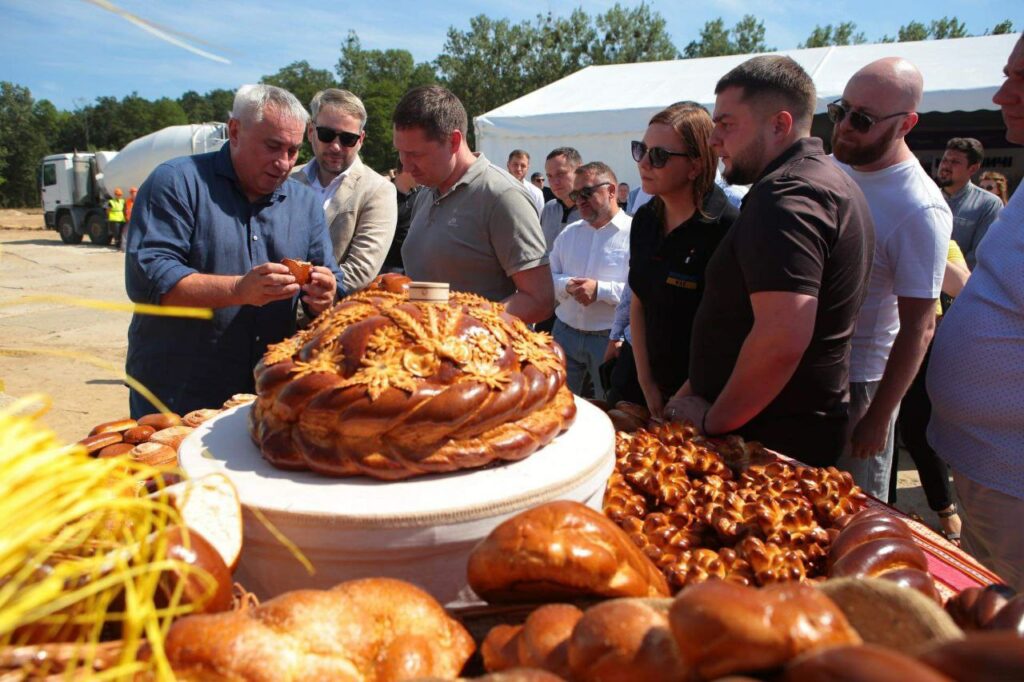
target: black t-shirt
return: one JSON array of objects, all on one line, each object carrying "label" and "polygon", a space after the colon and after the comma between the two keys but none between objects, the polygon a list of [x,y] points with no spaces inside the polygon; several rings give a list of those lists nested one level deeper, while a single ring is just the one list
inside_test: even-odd
[{"label": "black t-shirt", "polygon": [[[767,446],[817,465],[838,458],[847,413],[850,341],[865,292],[874,248],[874,228],[867,202],[858,186],[825,155],[819,138],[802,138],[772,162],[744,199],[741,212],[708,264],[706,290],[697,312],[691,346],[690,381],[695,393],[714,403],[732,373],[741,348],[754,323],[751,294],[772,291],[808,294],[819,299],[812,339],[789,383],[761,413],[740,430],[741,434],[764,440]],[[786,437],[773,443],[765,434],[777,439],[780,424],[784,424]]]},{"label": "black t-shirt", "polygon": [[663,236],[662,220],[657,214],[654,201],[646,203],[637,210],[631,225],[629,285],[643,306],[644,312],[646,347],[653,377],[665,395],[673,395],[688,378],[691,334],[696,312],[705,288],[705,270],[709,259],[739,213],[716,184],[706,198],[702,207],[705,216],[699,212],[667,234]]},{"label": "black t-shirt", "polygon": [[394,268],[404,267],[401,255],[401,249],[410,226],[415,197],[421,188],[413,187],[408,194],[397,190],[397,202],[398,208],[395,235],[384,262],[384,266]]}]

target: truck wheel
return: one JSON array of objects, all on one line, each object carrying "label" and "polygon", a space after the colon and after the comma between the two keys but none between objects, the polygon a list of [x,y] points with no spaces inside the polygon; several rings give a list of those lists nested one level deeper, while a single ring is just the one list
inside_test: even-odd
[{"label": "truck wheel", "polygon": [[93,214],[87,220],[87,230],[91,241],[98,245],[105,246],[111,244],[112,236],[108,229],[107,222],[101,215]]},{"label": "truck wheel", "polygon": [[82,242],[83,235],[75,231],[73,220],[70,214],[63,213],[57,222],[57,229],[64,244],[77,244]]}]

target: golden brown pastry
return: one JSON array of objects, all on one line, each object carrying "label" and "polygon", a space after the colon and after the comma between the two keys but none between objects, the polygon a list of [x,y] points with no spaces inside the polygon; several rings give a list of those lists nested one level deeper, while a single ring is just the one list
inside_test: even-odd
[{"label": "golden brown pastry", "polygon": [[114,457],[127,453],[134,449],[135,445],[128,443],[123,442],[105,446],[94,455],[101,458]]},{"label": "golden brown pastry", "polygon": [[676,597],[669,611],[669,623],[684,665],[692,669],[704,680],[735,673],[746,673],[777,668],[802,653],[820,648],[860,643],[861,639],[835,604],[813,587],[798,583],[779,584],[757,589],[723,581],[711,581],[686,587]]},{"label": "golden brown pastry", "polygon": [[200,409],[187,413],[182,419],[184,425],[190,427],[194,428],[220,414],[222,410],[216,409]]},{"label": "golden brown pastry", "polygon": [[908,526],[898,519],[879,510],[865,510],[841,520],[841,530],[829,549],[827,564],[829,577],[876,577],[886,579],[917,590],[941,604],[941,598],[928,571],[927,557],[914,541]]},{"label": "golden brown pastry", "polygon": [[564,354],[549,335],[533,332],[520,319],[506,313],[503,306],[470,294],[452,293],[448,304],[409,302],[407,294],[369,291],[347,297],[298,335],[271,347],[255,369],[258,398],[250,414],[250,433],[268,462],[285,469],[309,469],[331,476],[365,475],[391,480],[523,459],[547,444],[572,423],[576,407],[565,383]]},{"label": "golden brown pastry", "polygon": [[317,680],[362,681],[408,680],[423,677],[455,678],[475,648],[471,637],[431,596],[410,584],[393,579],[375,578],[345,582],[327,591],[305,590],[286,593],[251,609],[211,615],[189,616],[173,623],[164,644],[175,673],[200,679],[223,678],[239,681],[268,682]]},{"label": "golden brown pastry", "polygon": [[112,432],[124,432],[136,426],[138,422],[129,418],[117,420],[100,424],[96,426],[90,431],[89,435],[92,436],[103,433]]},{"label": "golden brown pastry", "polygon": [[149,442],[153,442],[163,444],[177,451],[183,441],[194,431],[194,427],[183,425],[178,425],[157,431],[150,437]]},{"label": "golden brown pastry", "polygon": [[151,436],[157,431],[153,426],[144,425],[131,428],[123,433],[124,442],[136,445],[148,441]]},{"label": "golden brown pastry", "polygon": [[137,419],[137,424],[141,426],[151,426],[157,431],[176,426],[181,424],[181,419],[180,415],[173,413],[153,413]]},{"label": "golden brown pastry", "polygon": [[981,680],[995,682],[1018,682],[1024,679],[1024,638],[1014,632],[1002,631],[994,632],[972,632],[962,639],[938,643],[920,655],[919,660],[958,682],[973,682]]},{"label": "golden brown pastry", "polygon": [[310,262],[286,258],[281,261],[288,269],[290,273],[295,279],[297,284],[304,285],[308,283],[311,279],[313,264]]},{"label": "golden brown pastry", "polygon": [[635,546],[624,532],[603,515],[577,502],[558,501],[541,505],[508,519],[492,531],[472,552],[468,565],[468,583],[478,595],[489,602],[551,601],[587,595],[611,597],[663,597],[669,594],[666,580],[653,563]]},{"label": "golden brown pastry", "polygon": [[994,584],[983,587],[973,587],[967,588],[948,600],[945,605],[946,610],[960,627],[967,631],[982,630],[1012,630],[1024,637],[1024,596],[1016,594],[1012,588],[1003,584]]},{"label": "golden brown pastry", "polygon": [[89,455],[97,456],[100,451],[109,446],[123,442],[123,436],[122,432],[114,431],[108,431],[91,435],[79,441],[79,445],[83,446]]},{"label": "golden brown pastry", "polygon": [[521,626],[499,625],[490,631],[481,645],[481,652],[486,671],[494,672],[515,668],[537,668],[546,670],[562,677],[569,677],[568,647],[570,635],[583,614],[577,607],[567,604],[550,604],[536,608]]},{"label": "golden brown pastry", "polygon": [[173,465],[177,463],[177,453],[175,449],[163,443],[151,442],[145,442],[135,446],[128,454],[133,459],[148,465],[155,466]]},{"label": "golden brown pastry", "polygon": [[799,658],[786,667],[781,682],[951,682],[949,678],[936,670],[900,652],[873,645],[841,646],[815,651]]},{"label": "golden brown pastry", "polygon": [[618,599],[596,605],[588,609],[572,631],[568,646],[569,663],[572,673],[571,679],[604,682],[618,680],[634,682],[682,682],[688,679],[688,670],[681,659],[667,621],[666,613],[634,599]]}]

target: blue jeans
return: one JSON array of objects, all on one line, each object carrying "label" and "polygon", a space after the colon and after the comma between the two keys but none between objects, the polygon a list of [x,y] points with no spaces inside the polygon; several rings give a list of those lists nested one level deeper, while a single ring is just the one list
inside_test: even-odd
[{"label": "blue jeans", "polygon": [[599,371],[609,340],[610,329],[591,332],[578,330],[563,323],[560,319],[556,319],[553,330],[553,336],[565,351],[567,370],[567,383],[573,394],[582,395],[585,378],[588,374],[594,388],[595,398],[604,399],[605,391],[601,383]]}]

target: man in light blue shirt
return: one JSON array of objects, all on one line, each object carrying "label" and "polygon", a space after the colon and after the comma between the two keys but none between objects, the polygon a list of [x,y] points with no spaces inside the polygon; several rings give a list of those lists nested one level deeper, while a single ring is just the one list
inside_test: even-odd
[{"label": "man in light blue shirt", "polygon": [[[199,408],[217,408],[234,393],[254,393],[253,369],[269,345],[281,341],[296,332],[296,309],[300,301],[312,318],[333,304],[341,274],[335,262],[321,204],[314,193],[289,178],[307,122],[304,108],[290,93],[270,85],[243,86],[236,96],[229,128],[229,142],[216,152],[175,159],[160,165],[141,186],[135,206],[126,257],[126,289],[132,302],[213,308],[212,321],[134,314],[128,332],[127,373],[152,391],[167,407],[181,415]],[[311,282],[300,286],[282,261],[285,257],[314,263]],[[134,389],[129,396],[131,416],[136,418],[157,409]]]},{"label": "man in light blue shirt", "polygon": [[1001,209],[1002,204],[998,197],[972,183],[970,178],[979,171],[983,158],[983,148],[980,142],[973,138],[953,138],[948,141],[946,150],[940,163],[937,181],[953,213],[954,221],[952,237],[963,253],[969,268],[973,270],[976,262],[976,251],[991,224]]}]

